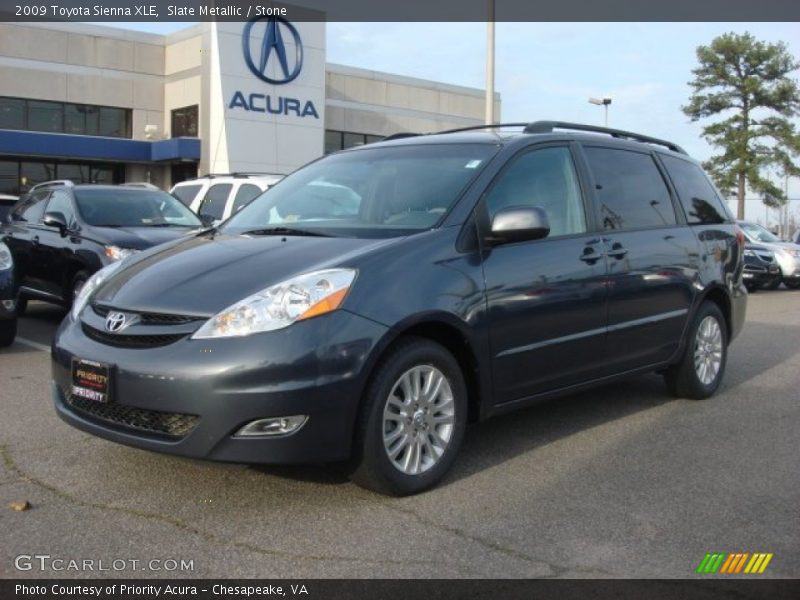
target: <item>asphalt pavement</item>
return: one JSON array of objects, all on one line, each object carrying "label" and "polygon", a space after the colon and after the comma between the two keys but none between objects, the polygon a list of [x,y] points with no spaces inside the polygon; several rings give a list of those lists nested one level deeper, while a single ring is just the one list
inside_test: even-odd
[{"label": "asphalt pavement", "polygon": [[[540,405],[471,427],[452,473],[439,487],[422,495],[400,499],[385,498],[355,487],[338,467],[251,467],[203,462],[155,454],[110,443],[71,428],[55,416],[49,393],[49,341],[64,311],[35,302],[21,322],[18,342],[0,353],[0,577],[392,577],[415,578],[448,577],[691,577],[707,552],[766,552],[775,554],[763,577],[799,577],[800,569],[800,291],[782,290],[751,295],[745,330],[731,348],[727,373],[719,394],[701,402],[671,399],[660,377],[648,375]],[[16,513],[9,504],[27,500],[32,508]]]}]

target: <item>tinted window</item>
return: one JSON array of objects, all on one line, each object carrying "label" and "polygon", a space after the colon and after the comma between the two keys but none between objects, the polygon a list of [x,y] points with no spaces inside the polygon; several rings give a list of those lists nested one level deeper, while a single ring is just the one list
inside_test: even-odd
[{"label": "tinted window", "polygon": [[19,163],[15,161],[0,161],[0,193],[13,194],[17,191],[19,183]]},{"label": "tinted window", "polygon": [[540,207],[547,213],[550,226],[550,237],[584,232],[586,228],[584,209],[582,203],[580,189],[569,149],[564,147],[554,147],[529,152],[516,159],[502,174],[498,182],[493,186],[487,198],[487,207],[491,217],[501,209],[514,206]]},{"label": "tinted window", "polygon": [[28,129],[36,131],[51,132],[59,132],[63,131],[63,105],[55,102],[35,101],[28,101],[28,110],[27,121]]},{"label": "tinted window", "polygon": [[232,213],[236,213],[240,209],[262,193],[262,190],[257,186],[250,184],[242,184],[239,188],[236,194],[232,210]]},{"label": "tinted window", "polygon": [[112,137],[129,137],[128,132],[127,113],[124,109],[101,107],[99,110],[98,131],[98,135]]},{"label": "tinted window", "polygon": [[727,212],[708,179],[700,167],[687,161],[670,156],[662,155],[661,158],[677,191],[680,200],[686,214],[688,223],[692,224],[709,223],[721,223],[729,219]]},{"label": "tinted window", "polygon": [[198,137],[198,105],[177,109],[172,111],[171,115],[172,119],[171,126],[171,131],[172,137]]},{"label": "tinted window", "polygon": [[25,101],[20,99],[4,98],[0,98],[0,129],[25,129]]},{"label": "tinted window", "polygon": [[78,209],[84,221],[93,226],[108,227],[153,227],[164,226],[199,227],[201,223],[197,217],[181,203],[172,196],[164,192],[139,189],[110,188],[76,188],[75,195]]},{"label": "tinted window", "polygon": [[60,212],[65,218],[67,223],[70,224],[74,222],[74,213],[69,192],[62,190],[54,190],[47,205],[46,212]]},{"label": "tinted window", "polygon": [[32,223],[37,223],[43,215],[45,207],[45,202],[50,192],[42,190],[29,195],[25,198],[14,208],[12,217],[16,220]]},{"label": "tinted window", "polygon": [[211,216],[215,219],[222,219],[228,196],[232,188],[232,184],[215,184],[209,188],[198,210],[198,214]]},{"label": "tinted window", "polygon": [[593,175],[604,228],[608,230],[633,229],[671,225],[676,224],[676,217],[667,187],[651,156],[646,154],[624,150],[586,146],[585,151]]},{"label": "tinted window", "polygon": [[195,185],[191,185],[177,186],[172,190],[172,194],[181,201],[184,205],[189,206],[193,202],[202,186],[199,184]]},{"label": "tinted window", "polygon": [[49,181],[56,179],[56,166],[52,163],[28,162],[22,162],[20,165],[20,182],[24,187],[23,189],[27,190],[37,184]]}]

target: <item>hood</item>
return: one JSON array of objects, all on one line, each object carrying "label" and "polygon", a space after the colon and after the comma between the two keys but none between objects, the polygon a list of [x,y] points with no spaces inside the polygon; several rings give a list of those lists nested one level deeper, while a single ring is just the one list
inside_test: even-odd
[{"label": "hood", "polygon": [[92,227],[88,237],[96,238],[104,244],[113,245],[123,248],[130,248],[140,250],[146,249],[156,245],[196,233],[198,229],[192,229],[184,227],[121,227],[117,228],[101,227]]},{"label": "hood", "polygon": [[162,250],[156,249],[141,256],[135,256],[96,293],[92,300],[122,310],[204,316],[211,316],[234,303],[269,286],[296,275],[320,269],[341,266],[353,266],[358,257],[373,250],[396,242],[397,238],[387,240],[288,236],[275,235],[255,237],[214,235],[209,233],[196,236],[169,246]]}]

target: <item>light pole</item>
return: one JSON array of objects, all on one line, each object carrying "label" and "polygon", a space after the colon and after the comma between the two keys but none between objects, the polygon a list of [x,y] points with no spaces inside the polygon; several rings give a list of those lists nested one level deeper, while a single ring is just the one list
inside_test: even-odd
[{"label": "light pole", "polygon": [[604,108],[604,126],[608,128],[608,110],[609,106],[612,102],[612,97],[606,96],[600,99],[592,97],[588,99],[589,103],[605,107]]},{"label": "light pole", "polygon": [[485,124],[489,125],[493,124],[495,120],[494,113],[494,95],[495,73],[495,0],[488,0],[487,35],[486,74],[485,119]]}]

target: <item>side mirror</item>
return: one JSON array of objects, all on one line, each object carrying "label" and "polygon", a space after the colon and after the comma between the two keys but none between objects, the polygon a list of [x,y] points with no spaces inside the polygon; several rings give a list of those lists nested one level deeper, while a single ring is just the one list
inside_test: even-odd
[{"label": "side mirror", "polygon": [[500,210],[493,217],[491,225],[490,242],[496,245],[516,242],[537,240],[549,236],[550,228],[546,212],[539,207],[512,206]]},{"label": "side mirror", "polygon": [[58,228],[62,235],[64,235],[68,228],[66,217],[62,212],[58,211],[44,213],[43,224],[49,227]]},{"label": "side mirror", "polygon": [[216,220],[214,216],[207,214],[200,214],[199,217],[203,226],[207,228],[213,226]]}]

